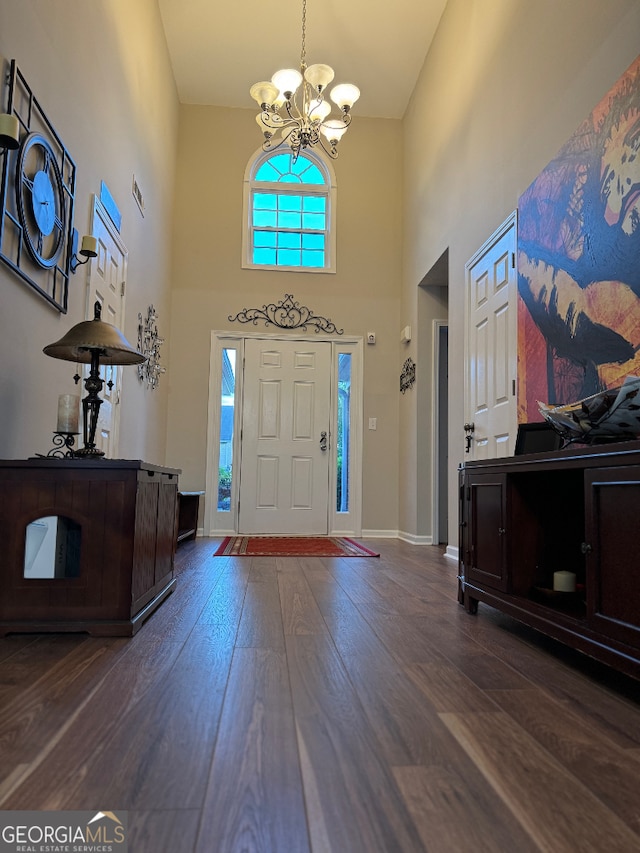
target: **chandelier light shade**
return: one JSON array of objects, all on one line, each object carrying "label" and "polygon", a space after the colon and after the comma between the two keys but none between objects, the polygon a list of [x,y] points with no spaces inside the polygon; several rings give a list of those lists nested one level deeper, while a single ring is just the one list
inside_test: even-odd
[{"label": "chandelier light shade", "polygon": [[339,110],[339,116],[332,115],[332,106],[325,98],[325,91],[334,79],[334,71],[330,66],[323,64],[306,65],[306,0],[302,0],[302,44],[299,71],[295,69],[284,69],[277,71],[269,81],[256,82],[250,89],[251,96],[262,109],[255,119],[264,135],[263,150],[272,150],[286,143],[293,150],[294,160],[305,147],[319,145],[334,160],[338,155],[338,144],[351,122],[351,108],[360,96],[360,91],[355,85],[348,83],[338,84],[330,90],[330,98]]}]

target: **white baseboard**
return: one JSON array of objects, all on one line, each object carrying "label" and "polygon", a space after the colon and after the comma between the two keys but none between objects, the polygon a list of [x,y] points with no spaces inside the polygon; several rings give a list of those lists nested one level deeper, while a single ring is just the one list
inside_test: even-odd
[{"label": "white baseboard", "polygon": [[[429,546],[433,545],[433,540],[431,536],[411,534],[403,531],[393,530],[388,530],[372,529],[370,530],[363,530],[361,535],[359,536],[351,532],[333,532],[329,535],[373,539],[399,539],[410,544],[418,546]],[[207,535],[212,538],[218,538],[239,535],[233,530],[212,530],[209,534],[205,534],[203,527],[197,529],[196,537],[203,537]],[[448,559],[458,562],[458,547],[447,546],[444,556]]]},{"label": "white baseboard", "polygon": [[418,535],[396,530],[377,530],[371,529],[369,530],[363,530],[361,534],[362,538],[384,538],[399,539],[410,544],[420,546],[429,546],[433,545],[433,537],[430,535]]},{"label": "white baseboard", "polygon": [[361,538],[399,538],[399,532],[396,530],[363,530],[361,534]]},{"label": "white baseboard", "polygon": [[398,538],[407,543],[414,545],[433,545],[433,538],[430,534],[429,536],[411,534],[401,531],[398,534]]}]

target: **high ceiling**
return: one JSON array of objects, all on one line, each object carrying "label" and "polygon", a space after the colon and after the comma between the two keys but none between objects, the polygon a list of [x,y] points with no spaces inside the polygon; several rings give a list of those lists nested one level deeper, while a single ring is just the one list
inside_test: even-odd
[{"label": "high ceiling", "polygon": [[[180,100],[184,103],[259,109],[249,95],[251,84],[268,79],[280,68],[299,68],[302,24],[302,0],[158,0]],[[349,82],[356,84],[363,94],[352,110],[356,116],[402,118],[447,0],[396,0],[392,3],[376,3],[369,0],[307,0],[306,35],[306,64],[325,63],[334,68],[334,83]]]}]

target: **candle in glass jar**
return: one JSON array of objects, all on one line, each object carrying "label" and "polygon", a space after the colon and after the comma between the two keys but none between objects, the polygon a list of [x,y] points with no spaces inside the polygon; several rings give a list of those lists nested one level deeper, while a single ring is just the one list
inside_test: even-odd
[{"label": "candle in glass jar", "polygon": [[64,394],[59,396],[58,407],[57,432],[78,433],[79,411],[79,406],[80,396],[71,394]]},{"label": "candle in glass jar", "polygon": [[553,587],[554,591],[569,592],[575,592],[576,588],[576,574],[572,572],[562,570],[554,572],[553,577]]}]

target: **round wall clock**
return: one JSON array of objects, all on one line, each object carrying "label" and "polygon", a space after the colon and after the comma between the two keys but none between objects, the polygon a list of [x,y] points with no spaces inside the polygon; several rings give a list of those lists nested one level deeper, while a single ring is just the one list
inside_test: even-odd
[{"label": "round wall clock", "polygon": [[17,209],[27,248],[34,261],[43,268],[50,268],[56,265],[64,244],[65,228],[65,193],[62,179],[53,149],[44,137],[36,133],[30,133],[21,144],[16,163],[16,180],[15,184]]}]

